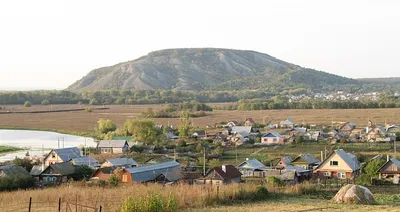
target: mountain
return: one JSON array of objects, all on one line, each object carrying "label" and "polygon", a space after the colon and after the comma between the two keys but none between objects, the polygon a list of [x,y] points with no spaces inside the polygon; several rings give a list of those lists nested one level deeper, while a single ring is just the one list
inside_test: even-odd
[{"label": "mountain", "polygon": [[400,77],[390,77],[386,78],[366,78],[356,79],[358,80],[365,83],[380,84],[400,84]]},{"label": "mountain", "polygon": [[289,88],[297,88],[299,87],[317,89],[329,86],[334,86],[360,83],[356,80],[347,78],[311,69],[305,68],[280,60],[269,55],[253,51],[209,48],[186,48],[184,49],[169,49],[152,52],[135,60],[121,63],[112,66],[99,68],[92,71],[81,79],[68,87],[68,90],[75,91],[82,91],[116,89],[139,89],[192,90],[219,90],[252,89],[262,89],[275,86]]}]

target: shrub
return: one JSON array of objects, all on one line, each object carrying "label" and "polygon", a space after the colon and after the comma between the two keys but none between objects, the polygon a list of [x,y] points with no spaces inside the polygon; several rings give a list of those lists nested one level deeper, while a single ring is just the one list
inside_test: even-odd
[{"label": "shrub", "polygon": [[112,174],[109,179],[109,184],[114,186],[118,186],[120,181],[119,177],[117,175],[113,174]]},{"label": "shrub", "polygon": [[35,182],[35,180],[30,176],[22,175],[19,174],[11,176],[0,177],[0,191],[8,191],[13,190],[30,188],[34,186]]},{"label": "shrub", "polygon": [[91,108],[86,108],[85,111],[89,113],[93,112],[93,109]]},{"label": "shrub", "polygon": [[85,180],[89,179],[92,175],[94,171],[89,166],[85,165],[80,165],[75,167],[75,172],[72,176],[73,179],[78,181],[81,180]]},{"label": "shrub", "polygon": [[24,106],[27,107],[31,107],[32,105],[30,101],[25,101]]},{"label": "shrub", "polygon": [[276,186],[278,186],[282,185],[282,183],[281,179],[278,178],[274,176],[269,176],[267,180],[269,184]]},{"label": "shrub", "polygon": [[45,105],[49,105],[50,104],[49,100],[44,100],[40,102],[42,103],[40,104]]},{"label": "shrub", "polygon": [[256,200],[262,200],[267,198],[268,197],[268,193],[269,193],[267,188],[263,186],[259,186],[258,188],[257,186],[256,192],[253,199]]}]

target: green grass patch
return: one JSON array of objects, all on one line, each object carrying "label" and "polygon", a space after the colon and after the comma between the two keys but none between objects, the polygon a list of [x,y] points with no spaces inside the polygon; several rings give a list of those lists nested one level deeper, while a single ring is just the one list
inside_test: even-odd
[{"label": "green grass patch", "polygon": [[0,153],[4,153],[18,151],[23,149],[21,148],[9,146],[0,146]]}]

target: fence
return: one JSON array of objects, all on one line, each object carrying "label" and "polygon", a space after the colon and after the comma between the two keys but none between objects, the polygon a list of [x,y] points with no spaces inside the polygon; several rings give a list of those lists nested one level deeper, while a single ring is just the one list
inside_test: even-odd
[{"label": "fence", "polygon": [[51,201],[43,202],[36,202],[30,197],[29,201],[18,203],[20,204],[6,205],[1,205],[0,207],[0,211],[5,212],[27,212],[25,211],[32,212],[47,211],[70,212],[102,212],[102,206],[92,206],[80,204],[77,198],[75,202],[62,201],[61,197],[60,199],[59,197],[58,202]]}]

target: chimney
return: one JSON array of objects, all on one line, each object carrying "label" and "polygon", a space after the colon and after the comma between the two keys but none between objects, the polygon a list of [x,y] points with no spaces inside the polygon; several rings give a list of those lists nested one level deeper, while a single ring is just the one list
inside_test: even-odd
[{"label": "chimney", "polygon": [[389,161],[389,155],[387,155],[387,161]]},{"label": "chimney", "polygon": [[224,165],[222,165],[222,171],[226,173],[226,166]]}]

